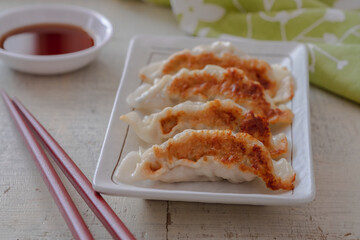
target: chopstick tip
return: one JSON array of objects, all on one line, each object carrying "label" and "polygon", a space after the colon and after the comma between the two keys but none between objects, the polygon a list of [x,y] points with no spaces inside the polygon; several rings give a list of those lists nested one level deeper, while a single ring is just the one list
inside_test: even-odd
[{"label": "chopstick tip", "polygon": [[11,100],[6,91],[2,88],[0,88],[0,93],[2,97],[5,102],[6,103],[8,102],[6,101],[11,101]]},{"label": "chopstick tip", "polygon": [[2,96],[3,95],[6,94],[7,96],[7,94],[5,90],[2,88],[0,88],[0,92]]}]

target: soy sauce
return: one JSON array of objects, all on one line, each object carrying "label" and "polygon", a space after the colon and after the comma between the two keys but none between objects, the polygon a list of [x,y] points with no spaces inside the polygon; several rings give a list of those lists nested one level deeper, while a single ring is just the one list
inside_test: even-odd
[{"label": "soy sauce", "polygon": [[75,52],[89,48],[94,46],[94,40],[86,31],[79,27],[67,24],[52,24],[36,24],[14,29],[2,36],[0,40],[0,47],[11,52],[30,55],[55,55]]}]

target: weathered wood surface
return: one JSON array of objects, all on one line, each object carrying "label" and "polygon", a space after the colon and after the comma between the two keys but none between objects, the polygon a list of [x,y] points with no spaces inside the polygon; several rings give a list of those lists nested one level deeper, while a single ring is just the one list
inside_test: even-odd
[{"label": "weathered wood surface", "polygon": [[[360,239],[360,106],[314,87],[310,88],[313,160],[315,169],[317,195],[315,201],[306,205],[282,207],[231,205],[154,201],[147,201],[133,198],[105,197],[116,212],[138,239]],[[88,178],[92,179],[107,125],[122,70],[129,41],[134,34],[184,35],[177,25],[169,9],[147,5],[138,1],[108,0],[104,1],[88,0],[67,1],[53,0],[32,2],[54,2],[74,4],[94,9],[109,17],[114,26],[115,33],[113,38],[96,61],[84,69],[65,75],[40,77],[15,72],[9,69],[0,62],[0,86],[6,89],[11,96],[17,96],[47,128],[75,161]],[[72,237],[38,172],[24,144],[2,102],[0,108],[0,239],[68,239]],[[61,176],[70,192],[96,239],[110,239],[110,236],[65,178]],[[29,3],[25,0],[0,1],[1,10]]]}]

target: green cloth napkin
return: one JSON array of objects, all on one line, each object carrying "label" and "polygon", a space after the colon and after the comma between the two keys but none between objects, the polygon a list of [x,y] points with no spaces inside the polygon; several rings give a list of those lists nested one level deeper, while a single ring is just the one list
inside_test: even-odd
[{"label": "green cloth napkin", "polygon": [[[172,9],[182,29],[191,35],[210,37],[219,37],[224,34],[233,35],[244,38],[262,40],[292,41],[305,42],[309,52],[309,75],[311,83],[354,101],[360,103],[360,12],[356,11],[360,8],[360,0],[170,0]],[[168,5],[169,0],[146,0],[155,4]]]}]

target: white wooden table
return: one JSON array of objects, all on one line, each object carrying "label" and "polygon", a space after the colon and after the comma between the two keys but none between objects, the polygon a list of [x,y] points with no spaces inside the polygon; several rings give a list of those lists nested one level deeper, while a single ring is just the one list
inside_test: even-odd
[{"label": "white wooden table", "polygon": [[[287,207],[281,206],[252,206],[153,201],[121,197],[105,197],[116,212],[138,239],[360,239],[360,106],[312,86],[310,92],[313,158],[315,170],[317,193],[315,201],[305,205]],[[178,27],[170,10],[136,1],[106,0],[101,1],[91,0],[58,0],[46,1],[30,1],[33,2],[53,2],[73,4],[90,8],[99,11],[109,18],[114,26],[114,37],[101,54],[99,59],[84,69],[64,75],[40,77],[24,74],[10,70],[0,62],[0,86],[6,89],[11,96],[17,96],[47,128],[75,161],[88,178],[92,179],[124,63],[126,53],[130,38],[137,34],[185,35]],[[0,104],[0,239],[71,239],[72,236],[52,199],[35,166],[3,103]],[[96,239],[110,239],[111,237],[62,175],[70,192]],[[13,7],[28,4],[26,0],[0,1],[0,11]]]}]

